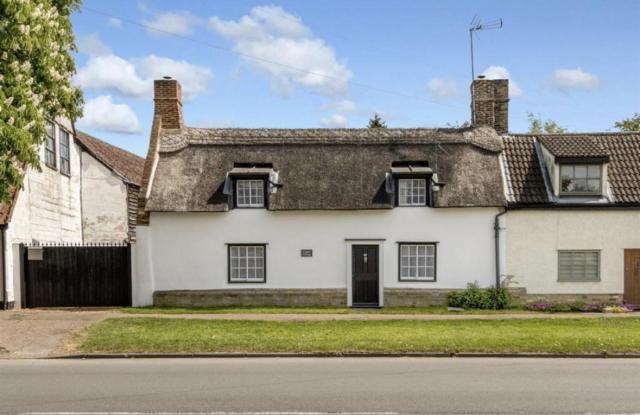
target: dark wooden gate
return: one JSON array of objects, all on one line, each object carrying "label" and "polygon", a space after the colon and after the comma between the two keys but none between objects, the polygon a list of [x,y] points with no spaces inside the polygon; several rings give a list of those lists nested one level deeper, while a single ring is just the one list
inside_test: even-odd
[{"label": "dark wooden gate", "polygon": [[360,306],[377,307],[379,302],[379,280],[378,249],[378,245],[354,245],[352,248],[352,268],[353,290],[353,300],[352,302],[354,306]]},{"label": "dark wooden gate", "polygon": [[131,247],[127,244],[121,245],[43,246],[22,246],[24,276],[23,299],[26,307],[80,307],[131,306]]}]

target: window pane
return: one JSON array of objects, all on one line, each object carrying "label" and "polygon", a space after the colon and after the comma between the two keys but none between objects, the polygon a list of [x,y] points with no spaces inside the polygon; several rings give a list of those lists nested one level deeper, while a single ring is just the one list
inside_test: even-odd
[{"label": "window pane", "polygon": [[566,165],[562,165],[564,166],[561,166],[561,177],[564,178],[572,179],[573,177],[573,166]]},{"label": "window pane", "polygon": [[231,259],[229,276],[231,281],[259,282],[263,282],[265,273],[264,271],[265,257],[264,258],[265,251],[263,246],[229,246]]},{"label": "window pane", "polygon": [[398,179],[398,204],[401,206],[418,206],[426,204],[426,179]]},{"label": "window pane", "polygon": [[599,281],[599,251],[558,251],[558,281]]},{"label": "window pane", "polygon": [[600,166],[596,165],[589,165],[588,168],[588,173],[587,173],[589,178],[600,178],[600,174],[601,170]]},{"label": "window pane", "polygon": [[435,279],[435,271],[434,267],[435,259],[435,245],[431,244],[400,244],[400,279],[408,281],[415,280],[423,280],[427,281]]},{"label": "window pane", "polygon": [[574,171],[575,178],[586,178],[587,176],[587,167],[585,166],[575,166]]}]

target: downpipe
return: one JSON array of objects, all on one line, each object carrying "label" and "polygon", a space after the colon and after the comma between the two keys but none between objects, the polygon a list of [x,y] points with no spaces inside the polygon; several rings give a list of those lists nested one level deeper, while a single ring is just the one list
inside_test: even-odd
[{"label": "downpipe", "polygon": [[2,268],[1,272],[2,274],[2,283],[3,297],[1,306],[1,309],[5,310],[9,308],[8,295],[7,283],[6,254],[6,249],[5,251],[6,243],[6,224],[1,226],[0,227],[0,249],[2,249],[1,254],[2,260],[0,264]]},{"label": "downpipe", "polygon": [[506,207],[503,211],[497,214],[494,219],[494,230],[495,252],[495,267],[496,271],[495,280],[495,287],[499,289],[501,285],[500,254],[500,217],[507,213]]}]

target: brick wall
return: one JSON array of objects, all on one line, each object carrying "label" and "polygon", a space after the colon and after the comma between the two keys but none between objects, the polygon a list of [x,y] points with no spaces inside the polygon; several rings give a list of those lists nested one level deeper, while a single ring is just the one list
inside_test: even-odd
[{"label": "brick wall", "polygon": [[473,124],[477,126],[491,126],[500,134],[508,132],[508,104],[509,100],[508,87],[508,80],[504,79],[491,80],[487,79],[475,79],[472,84],[472,100],[473,104],[472,111],[472,116]]},{"label": "brick wall", "polygon": [[178,129],[184,127],[182,108],[181,87],[178,81],[171,79],[154,80],[154,115],[159,115],[162,119],[162,127],[168,129]]}]

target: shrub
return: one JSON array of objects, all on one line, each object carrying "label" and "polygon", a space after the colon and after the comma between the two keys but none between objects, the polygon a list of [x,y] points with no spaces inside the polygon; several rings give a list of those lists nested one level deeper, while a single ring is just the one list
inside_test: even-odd
[{"label": "shrub", "polygon": [[492,287],[485,289],[481,289],[477,281],[468,284],[466,290],[454,292],[449,292],[447,296],[448,305],[451,307],[458,307],[466,309],[504,309],[509,306],[511,298],[508,290],[504,288]]}]

